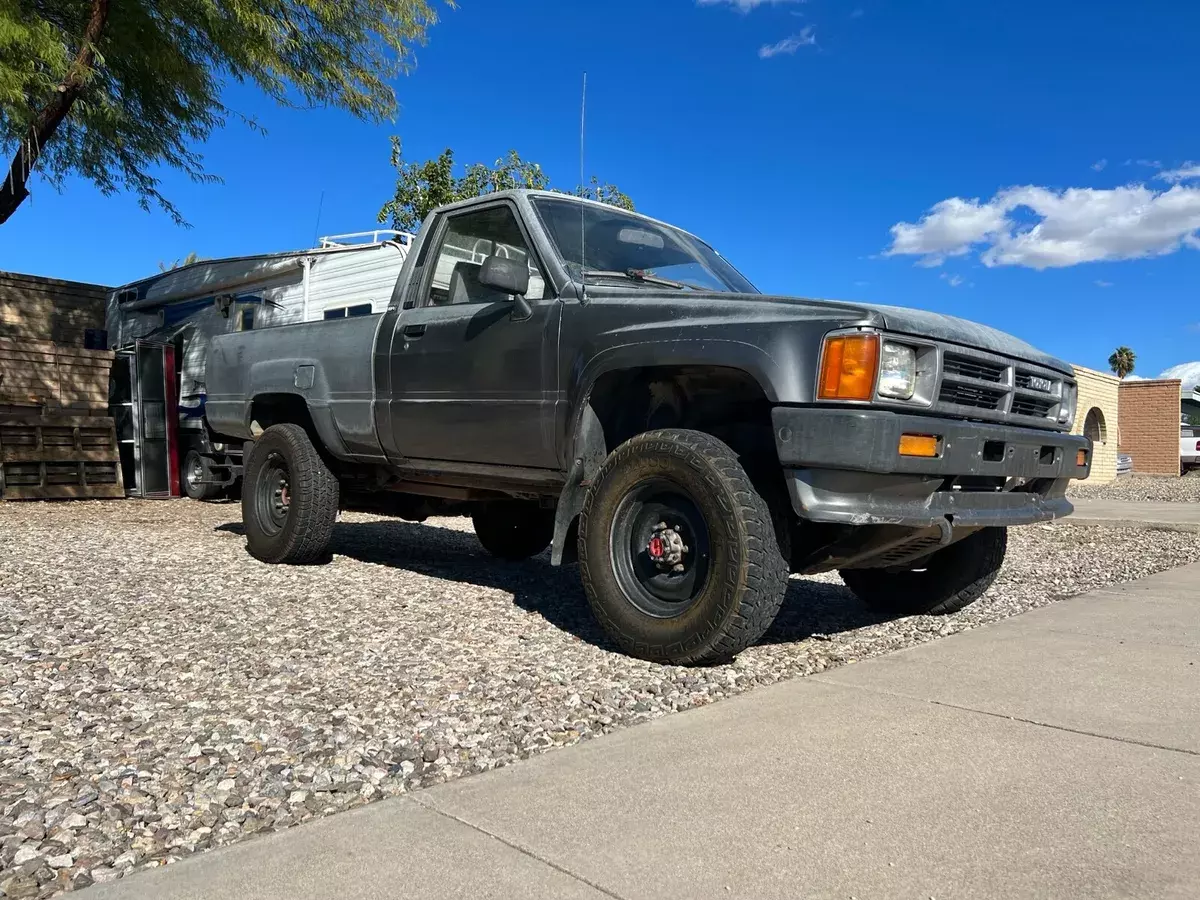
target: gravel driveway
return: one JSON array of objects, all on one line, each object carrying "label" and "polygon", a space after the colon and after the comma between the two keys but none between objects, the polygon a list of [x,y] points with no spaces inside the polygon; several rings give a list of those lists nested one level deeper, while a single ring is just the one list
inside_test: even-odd
[{"label": "gravel driveway", "polygon": [[856,602],[833,576],[793,581],[779,619],[766,638],[731,665],[699,669],[658,666],[613,653],[587,611],[574,569],[554,570],[544,558],[512,566],[486,558],[462,519],[417,525],[350,514],[338,525],[331,564],[305,568],[266,567],[245,554],[238,505],[131,501],[114,503],[0,504],[0,887],[11,897],[40,897],[169,862],[191,852],[487,769],[605,732],[775,682],[931,640],[1096,587],[1200,559],[1200,542],[1194,535],[1053,525],[1016,530],[1001,578],[985,600],[952,617],[881,621]]},{"label": "gravel driveway", "polygon": [[1120,478],[1107,484],[1090,484],[1086,481],[1072,483],[1068,493],[1072,498],[1129,501],[1176,502],[1200,502],[1200,471],[1181,477],[1165,477],[1142,475],[1132,475]]}]

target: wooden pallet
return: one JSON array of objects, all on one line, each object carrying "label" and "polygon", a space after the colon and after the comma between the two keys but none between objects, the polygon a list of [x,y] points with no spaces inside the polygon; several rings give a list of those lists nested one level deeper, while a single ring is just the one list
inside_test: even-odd
[{"label": "wooden pallet", "polygon": [[123,498],[125,494],[116,433],[113,418],[53,415],[55,416],[0,418],[0,500],[19,500]]},{"label": "wooden pallet", "polygon": [[26,341],[30,339],[52,341],[65,345],[84,347],[88,330],[104,329],[106,298],[110,290],[102,286],[0,271],[0,336]]},{"label": "wooden pallet", "polygon": [[44,414],[105,415],[108,402],[109,381],[114,355],[111,351],[97,351],[59,345],[46,341],[22,340],[0,337],[0,412],[6,412],[15,407],[40,410]]}]

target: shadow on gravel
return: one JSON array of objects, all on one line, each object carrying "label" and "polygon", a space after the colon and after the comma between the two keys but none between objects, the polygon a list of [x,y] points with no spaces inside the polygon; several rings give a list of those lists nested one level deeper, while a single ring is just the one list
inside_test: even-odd
[{"label": "shadow on gravel", "polygon": [[[393,521],[337,524],[330,552],[357,560],[507,592],[518,607],[542,616],[552,625],[604,650],[617,650],[590,613],[575,566],[551,567],[547,554],[514,564],[494,559],[482,549],[473,534],[432,525]],[[830,636],[886,621],[886,617],[868,609],[843,585],[792,579],[777,618],[759,644],[778,644],[802,641],[815,636]],[[225,523],[214,530],[243,536],[242,523]]]}]

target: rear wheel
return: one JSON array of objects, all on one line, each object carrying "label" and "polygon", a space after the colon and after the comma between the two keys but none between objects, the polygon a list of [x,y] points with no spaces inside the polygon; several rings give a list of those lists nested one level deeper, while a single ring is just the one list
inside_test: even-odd
[{"label": "rear wheel", "polygon": [[185,493],[189,498],[200,501],[209,501],[218,498],[223,490],[221,485],[209,483],[204,480],[207,474],[203,459],[200,453],[193,449],[186,454],[182,467],[182,481]]},{"label": "rear wheel", "polygon": [[787,581],[787,566],[779,548],[770,510],[728,446],[706,433],[669,428],[636,436],[609,455],[589,490],[579,524],[579,552],[582,582],[593,612],[619,646],[630,655],[677,665],[725,661],[762,637],[780,608]]},{"label": "rear wheel", "polygon": [[250,554],[265,562],[298,564],[310,563],[326,555],[338,511],[340,485],[302,427],[292,424],[270,426],[254,444],[246,466],[242,495],[243,518]]},{"label": "rear wheel", "polygon": [[961,610],[981,597],[992,585],[1004,561],[1007,539],[1007,528],[985,528],[933,554],[919,569],[895,572],[884,569],[861,569],[841,570],[840,575],[851,591],[869,606],[892,615],[948,614]]},{"label": "rear wheel", "polygon": [[536,503],[513,500],[492,502],[479,507],[473,514],[473,521],[476,534],[484,548],[493,556],[510,561],[519,561],[541,553],[550,543],[553,535],[554,511],[540,508]]}]

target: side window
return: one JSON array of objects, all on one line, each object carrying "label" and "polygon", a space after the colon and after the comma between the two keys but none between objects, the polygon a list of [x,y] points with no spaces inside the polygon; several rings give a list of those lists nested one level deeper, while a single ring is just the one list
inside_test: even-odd
[{"label": "side window", "polygon": [[486,209],[466,213],[451,219],[438,248],[429,285],[427,304],[432,305],[491,303],[505,300],[506,296],[480,284],[478,277],[483,261],[493,255],[524,261],[529,266],[530,282],[526,298],[532,301],[543,299],[547,293],[545,282],[525,242],[514,213],[507,206],[499,205]]}]

